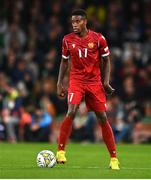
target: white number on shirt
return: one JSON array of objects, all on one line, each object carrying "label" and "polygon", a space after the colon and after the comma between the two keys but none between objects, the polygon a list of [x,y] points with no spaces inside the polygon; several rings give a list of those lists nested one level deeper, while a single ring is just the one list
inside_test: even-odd
[{"label": "white number on shirt", "polygon": [[74,93],[69,93],[68,97],[68,101],[71,102],[73,98]]},{"label": "white number on shirt", "polygon": [[[87,48],[84,48],[84,57],[87,58],[88,50]],[[81,49],[78,49],[79,54],[79,58],[82,58],[83,57]]]}]

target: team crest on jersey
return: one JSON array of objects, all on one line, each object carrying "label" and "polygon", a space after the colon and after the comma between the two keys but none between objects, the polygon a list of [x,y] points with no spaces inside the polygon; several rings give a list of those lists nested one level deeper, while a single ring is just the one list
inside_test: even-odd
[{"label": "team crest on jersey", "polygon": [[90,43],[88,43],[88,47],[91,48],[92,48],[94,47],[94,43],[92,42]]},{"label": "team crest on jersey", "polygon": [[72,44],[72,47],[75,48],[75,44]]}]

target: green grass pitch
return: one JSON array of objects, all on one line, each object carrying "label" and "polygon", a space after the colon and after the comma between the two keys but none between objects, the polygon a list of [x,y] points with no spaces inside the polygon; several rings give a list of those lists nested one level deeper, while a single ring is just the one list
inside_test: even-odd
[{"label": "green grass pitch", "polygon": [[57,165],[52,168],[41,168],[37,167],[36,162],[36,157],[38,152],[45,149],[49,149],[56,153],[57,148],[56,144],[35,143],[31,143],[23,144],[25,143],[14,144],[0,143],[0,178],[42,178],[42,179],[46,178],[50,179],[55,178],[59,179],[66,178],[72,179],[77,178],[92,178],[90,179],[99,178],[110,178],[108,179],[114,178],[118,179],[127,178],[151,178],[151,145],[126,145],[122,144],[117,146],[118,154],[121,166],[121,170],[115,171],[108,169],[109,161],[109,156],[105,146],[102,144],[77,144],[69,143],[67,149],[67,156],[68,162],[63,165]]}]

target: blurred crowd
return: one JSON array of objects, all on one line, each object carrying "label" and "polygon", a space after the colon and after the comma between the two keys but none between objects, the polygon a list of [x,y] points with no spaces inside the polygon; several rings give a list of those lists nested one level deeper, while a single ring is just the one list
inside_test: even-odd
[{"label": "blurred crowd", "polygon": [[[19,0],[1,0],[0,3],[0,141],[6,140],[11,143],[19,141],[56,141],[58,130],[62,116],[66,113],[67,107],[66,99],[59,99],[56,93],[56,85],[61,56],[61,42],[64,35],[72,31],[69,17],[72,10],[76,8],[82,8],[86,10],[88,15],[88,25],[90,29],[100,32],[106,37],[111,51],[111,64],[112,68],[111,79],[111,84],[116,90],[113,96],[107,98],[109,120],[112,126],[115,136],[116,142],[127,142],[140,143],[151,142],[151,17],[151,0],[115,0],[111,1],[107,0],[95,0],[91,1],[77,0],[74,1],[70,0],[63,1],[59,0],[33,0],[29,1]],[[82,103],[73,125],[73,131],[71,137],[72,141],[85,141],[96,142],[102,140],[95,116],[92,112],[88,113],[85,108],[85,104]],[[68,77],[66,77],[64,82],[67,87],[68,81]]]}]

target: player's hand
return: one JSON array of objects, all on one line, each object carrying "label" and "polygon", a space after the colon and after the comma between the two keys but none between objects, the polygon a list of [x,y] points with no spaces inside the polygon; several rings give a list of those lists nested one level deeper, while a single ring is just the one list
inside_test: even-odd
[{"label": "player's hand", "polygon": [[65,97],[66,93],[66,91],[62,84],[63,83],[58,83],[57,86],[57,92],[58,96],[63,97]]},{"label": "player's hand", "polygon": [[38,130],[40,128],[38,123],[35,124],[34,123],[31,127],[31,130],[34,131]]},{"label": "player's hand", "polygon": [[114,93],[115,89],[110,86],[112,85],[108,84],[104,84],[104,88],[107,95],[112,95]]}]

